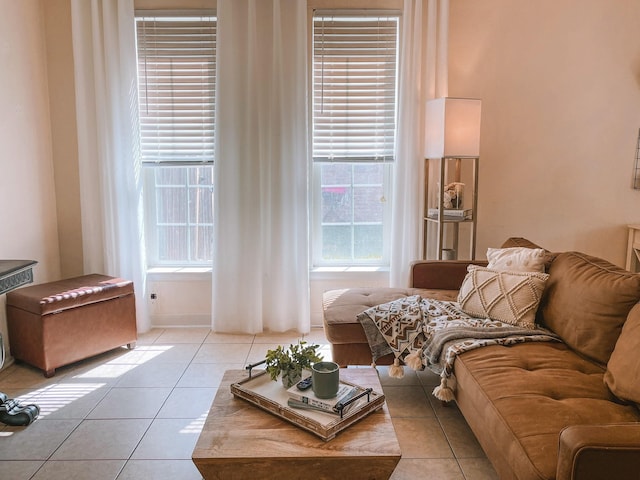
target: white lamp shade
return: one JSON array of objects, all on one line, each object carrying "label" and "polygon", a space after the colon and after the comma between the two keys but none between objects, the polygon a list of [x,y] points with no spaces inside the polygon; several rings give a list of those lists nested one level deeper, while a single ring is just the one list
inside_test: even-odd
[{"label": "white lamp shade", "polygon": [[481,112],[481,100],[477,99],[457,98],[446,98],[427,100],[426,106],[425,137],[425,158],[436,158],[451,157],[455,158],[472,157],[479,157]]}]

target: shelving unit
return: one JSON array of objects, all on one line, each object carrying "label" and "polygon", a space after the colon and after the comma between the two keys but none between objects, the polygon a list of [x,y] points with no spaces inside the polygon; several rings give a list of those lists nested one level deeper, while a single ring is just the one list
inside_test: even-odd
[{"label": "shelving unit", "polygon": [[[423,236],[423,259],[447,259],[451,260],[460,259],[475,260],[477,213],[477,201],[478,169],[479,157],[463,157],[459,158],[443,157],[432,159],[425,159],[425,174]],[[466,210],[468,214],[460,216],[446,215],[447,209],[444,204],[444,193],[446,186],[453,182],[464,183],[464,194],[462,203],[458,205],[456,210]],[[461,225],[468,225],[468,249],[461,250]]]},{"label": "shelving unit", "polygon": [[632,224],[627,226],[628,228],[628,243],[627,248],[626,269],[632,272],[640,272],[640,224]]}]

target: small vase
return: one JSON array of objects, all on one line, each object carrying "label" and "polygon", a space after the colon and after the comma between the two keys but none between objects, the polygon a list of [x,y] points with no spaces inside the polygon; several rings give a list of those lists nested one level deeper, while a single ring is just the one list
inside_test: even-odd
[{"label": "small vase", "polygon": [[281,379],[283,386],[287,389],[298,383],[302,378],[302,374],[301,370],[297,369],[290,369],[282,372]]}]

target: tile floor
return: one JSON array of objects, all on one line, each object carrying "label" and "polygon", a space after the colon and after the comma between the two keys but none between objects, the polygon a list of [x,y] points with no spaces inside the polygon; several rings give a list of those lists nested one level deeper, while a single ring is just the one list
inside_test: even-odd
[{"label": "tile floor", "polygon": [[[45,379],[40,371],[24,365],[13,365],[0,372],[0,390],[24,403],[37,403],[41,409],[41,417],[29,427],[11,427],[0,424],[0,478],[13,480],[106,479],[201,479],[190,457],[225,368],[239,368],[262,359],[267,349],[297,341],[297,334],[265,335],[220,335],[203,328],[179,329],[155,329],[141,336],[135,350],[118,349],[83,362],[59,369],[53,378]],[[444,408],[430,393],[439,380],[429,372],[409,372],[401,380],[389,378],[386,367],[379,367],[381,380],[403,455],[391,479],[431,479],[464,480],[497,479],[496,474],[455,405]],[[331,359],[330,349],[321,329],[314,329],[306,339],[321,345],[325,359]]]}]

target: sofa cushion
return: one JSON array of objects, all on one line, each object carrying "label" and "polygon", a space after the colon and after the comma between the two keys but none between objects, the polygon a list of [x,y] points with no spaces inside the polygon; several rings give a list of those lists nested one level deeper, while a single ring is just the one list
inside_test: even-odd
[{"label": "sofa cushion", "polygon": [[605,382],[609,388],[618,398],[640,404],[640,304],[636,304],[629,314],[628,318],[623,327],[612,354],[607,365],[607,370],[604,378]]},{"label": "sofa cushion", "polygon": [[556,478],[559,435],[563,428],[572,425],[592,425],[640,421],[640,412],[634,406],[618,404],[603,382],[604,368],[578,355],[564,344],[553,342],[543,342],[501,346],[489,346],[467,352],[458,356],[454,364],[454,373],[457,379],[456,400],[461,410],[501,478]]},{"label": "sofa cushion", "polygon": [[538,248],[516,247],[496,249],[494,248],[487,248],[487,257],[488,263],[487,268],[504,271],[540,272],[544,272],[546,258],[544,249]]},{"label": "sofa cushion", "polygon": [[459,291],[458,301],[462,310],[467,314],[474,317],[487,318],[526,328],[534,328],[536,312],[543,293],[548,275],[543,273],[529,272],[516,272],[500,271],[473,265],[469,265],[468,272]]},{"label": "sofa cushion", "polygon": [[348,344],[359,343],[364,344],[369,352],[367,338],[357,316],[369,308],[408,296],[416,294],[427,297],[442,300],[455,300],[458,291],[429,290],[410,288],[351,288],[326,291],[323,295],[323,319],[325,334],[328,341],[333,344]]},{"label": "sofa cushion", "polygon": [[540,322],[560,336],[569,346],[578,352],[604,365],[608,362],[624,323],[630,310],[640,299],[640,275],[626,271],[602,259],[576,252],[564,252],[557,255],[549,270],[550,275],[540,308],[541,317]]}]

